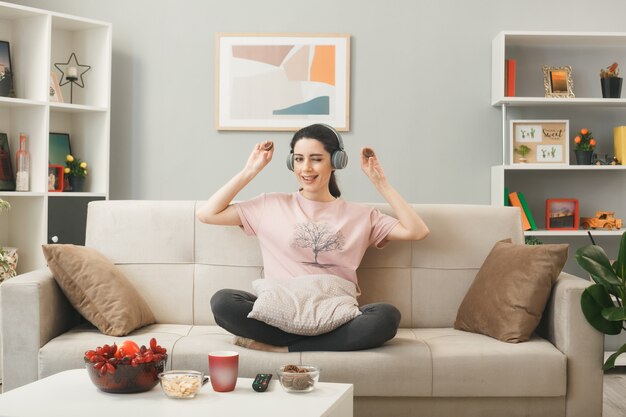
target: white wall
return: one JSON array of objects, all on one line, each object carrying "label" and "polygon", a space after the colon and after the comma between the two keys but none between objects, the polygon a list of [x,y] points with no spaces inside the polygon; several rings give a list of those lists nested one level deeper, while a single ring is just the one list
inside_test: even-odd
[{"label": "white wall", "polygon": [[[349,33],[352,37],[351,86],[351,131],[343,136],[353,162],[338,177],[345,198],[357,201],[383,201],[358,168],[356,151],[366,144],[376,148],[390,179],[408,201],[418,203],[489,203],[490,167],[501,163],[501,111],[490,106],[491,41],[500,30],[626,31],[626,2],[606,0],[601,4],[586,1],[502,0],[467,1],[459,0],[319,0],[314,2],[293,0],[106,0],[22,0],[15,3],[113,22],[113,58],[111,138],[111,199],[204,199],[242,167],[253,144],[270,138],[277,142],[275,161],[238,196],[245,199],[266,191],[294,191],[296,184],[284,163],[291,134],[268,132],[217,132],[214,123],[215,101],[215,33],[220,32],[266,32]],[[596,136],[608,130],[616,123],[626,123],[626,112],[593,112],[594,117],[608,118],[606,127],[598,126]],[[626,57],[614,57],[625,67]],[[597,62],[598,70],[611,62]],[[573,247],[588,243],[579,238]]]},{"label": "white wall", "polygon": [[217,132],[214,123],[215,99],[215,32],[275,32],[348,33],[352,35],[351,131],[343,136],[353,163],[338,176],[345,198],[360,201],[382,201],[358,168],[356,153],[365,143],[376,148],[392,182],[410,202],[489,203],[490,166],[501,162],[500,111],[490,106],[490,58],[492,38],[501,30],[625,30],[626,3],[606,0],[602,6],[582,0],[563,2],[493,0],[477,1],[320,0],[315,2],[291,0],[185,0],[22,0],[15,3],[113,22],[113,78],[111,132],[111,199],[204,199],[243,165],[254,142],[272,138],[278,143],[274,162],[239,197],[247,198],[267,190],[294,190],[295,182],[283,165],[291,134],[268,132]]}]

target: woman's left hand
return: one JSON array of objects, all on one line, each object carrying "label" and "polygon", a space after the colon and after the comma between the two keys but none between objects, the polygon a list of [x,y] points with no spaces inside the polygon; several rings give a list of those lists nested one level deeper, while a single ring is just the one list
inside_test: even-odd
[{"label": "woman's left hand", "polygon": [[374,185],[378,185],[386,181],[386,177],[383,169],[373,149],[368,147],[363,147],[361,151],[361,168],[371,181]]}]

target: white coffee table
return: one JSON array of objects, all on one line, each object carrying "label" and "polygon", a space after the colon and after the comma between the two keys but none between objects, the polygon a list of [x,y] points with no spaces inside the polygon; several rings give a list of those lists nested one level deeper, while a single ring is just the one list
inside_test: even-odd
[{"label": "white coffee table", "polygon": [[314,417],[353,417],[353,388],[352,384],[318,383],[315,390],[309,393],[286,393],[274,378],[265,393],[257,393],[251,387],[252,379],[239,377],[235,391],[228,393],[217,393],[212,390],[210,383],[204,385],[195,399],[184,400],[166,398],[159,385],[150,391],[136,394],[111,394],[100,391],[93,385],[84,369],[77,369],[62,372],[15,389],[0,395],[0,416],[29,416],[46,415],[83,416],[164,416],[174,417],[185,416],[217,416],[242,417],[265,416],[279,417],[283,416]]}]

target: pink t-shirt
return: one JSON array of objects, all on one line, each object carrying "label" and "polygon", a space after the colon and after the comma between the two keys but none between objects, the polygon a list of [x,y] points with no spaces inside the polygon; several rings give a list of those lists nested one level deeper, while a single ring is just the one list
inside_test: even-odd
[{"label": "pink t-shirt", "polygon": [[245,234],[258,236],[262,253],[266,278],[288,278],[306,275],[321,274],[332,274],[354,282],[360,295],[356,271],[367,248],[372,245],[382,247],[386,236],[399,221],[375,209],[338,199],[331,202],[319,202],[306,199],[298,192],[293,193],[274,193],[264,194],[236,205]]}]

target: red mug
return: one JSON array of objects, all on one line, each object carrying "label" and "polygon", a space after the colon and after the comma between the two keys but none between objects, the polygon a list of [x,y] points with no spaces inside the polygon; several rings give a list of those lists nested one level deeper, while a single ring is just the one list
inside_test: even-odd
[{"label": "red mug", "polygon": [[239,356],[238,352],[232,351],[215,351],[208,354],[209,371],[210,381],[214,390],[218,392],[228,392],[234,390],[237,382]]}]

